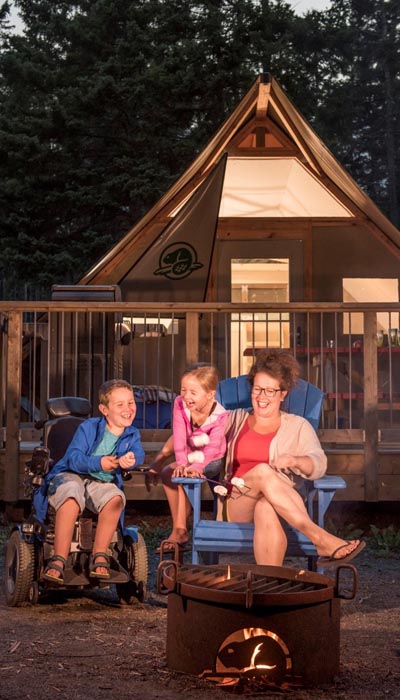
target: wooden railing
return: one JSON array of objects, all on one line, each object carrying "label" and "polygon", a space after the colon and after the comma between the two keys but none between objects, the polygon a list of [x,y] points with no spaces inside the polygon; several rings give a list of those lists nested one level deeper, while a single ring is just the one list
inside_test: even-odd
[{"label": "wooden railing", "polygon": [[288,348],[299,360],[304,378],[320,386],[326,394],[320,432],[321,441],[330,449],[357,447],[363,451],[365,499],[374,501],[378,492],[378,451],[383,444],[390,444],[393,450],[400,446],[400,348],[395,332],[388,332],[380,342],[378,329],[399,328],[400,304],[351,304],[329,303],[251,304],[206,303],[202,304],[93,302],[0,302],[0,370],[2,381],[0,401],[0,446],[4,451],[4,480],[0,499],[15,501],[18,493],[18,463],[21,441],[37,438],[34,426],[36,418],[45,416],[45,401],[49,396],[84,395],[97,407],[97,391],[101,382],[115,376],[126,378],[136,387],[140,427],[156,430],[168,428],[174,393],[179,392],[180,375],[186,365],[198,361],[214,362],[222,378],[247,371],[258,348]]}]

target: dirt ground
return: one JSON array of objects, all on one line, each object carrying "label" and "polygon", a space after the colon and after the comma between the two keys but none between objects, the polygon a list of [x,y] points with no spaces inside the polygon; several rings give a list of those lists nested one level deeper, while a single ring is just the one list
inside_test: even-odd
[{"label": "dirt ground", "polygon": [[[49,697],[65,700],[82,700],[107,698],[153,700],[160,698],[167,700],[183,695],[190,700],[218,700],[238,691],[222,689],[207,681],[170,671],[166,664],[167,597],[159,594],[156,585],[157,556],[152,547],[149,556],[150,571],[148,596],[145,603],[131,607],[119,605],[113,590],[68,597],[60,591],[35,606],[12,608],[6,606],[2,591],[0,597],[0,700],[42,700]],[[333,683],[311,689],[294,690],[289,693],[295,700],[335,700],[346,697],[352,700],[375,700],[398,697],[400,682],[400,556],[381,558],[368,547],[357,560],[358,592],[354,601],[341,601],[341,639],[340,672]],[[282,694],[264,690],[257,693],[254,689],[243,690],[243,694],[275,697]]]}]

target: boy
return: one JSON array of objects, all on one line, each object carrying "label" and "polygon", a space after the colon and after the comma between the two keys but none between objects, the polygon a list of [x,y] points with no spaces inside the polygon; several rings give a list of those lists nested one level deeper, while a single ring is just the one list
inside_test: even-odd
[{"label": "boy", "polygon": [[56,463],[47,476],[43,487],[35,494],[34,501],[38,517],[41,511],[45,512],[46,499],[56,512],[55,527],[54,554],[48,562],[44,574],[44,579],[57,585],[64,585],[64,570],[69,553],[76,520],[79,514],[86,507],[99,515],[91,560],[90,577],[102,580],[110,579],[110,561],[107,551],[126,502],[122,487],[122,470],[129,470],[144,463],[144,454],[138,429],[132,426],[136,413],[136,406],[131,385],[123,380],[115,379],[104,382],[99,389],[99,410],[103,417],[86,419],[79,426],[63,458]]}]

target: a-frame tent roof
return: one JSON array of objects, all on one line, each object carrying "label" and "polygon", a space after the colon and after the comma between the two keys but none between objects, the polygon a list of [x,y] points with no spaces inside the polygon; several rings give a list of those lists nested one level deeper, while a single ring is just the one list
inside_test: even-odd
[{"label": "a-frame tent roof", "polygon": [[[222,192],[219,216],[291,216],[321,219],[325,217],[361,220],[394,255],[400,257],[400,232],[384,215],[339,163],[290,100],[273,77],[267,74],[259,76],[246,95],[203,150],[178,180],[138,223],[102,258],[80,279],[80,284],[118,284],[153,245],[174,217],[191,199],[213,172],[223,156],[227,154],[225,181]],[[254,176],[253,190],[244,193],[239,191],[249,178],[250,168],[257,163],[258,169]],[[286,191],[280,203],[276,201],[278,187]],[[307,196],[314,204],[306,208]]]}]

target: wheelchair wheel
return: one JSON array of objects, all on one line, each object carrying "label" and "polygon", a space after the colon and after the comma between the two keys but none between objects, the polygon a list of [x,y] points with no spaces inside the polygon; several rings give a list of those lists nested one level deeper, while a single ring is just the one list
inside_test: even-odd
[{"label": "wheelchair wheel", "polygon": [[21,537],[19,532],[14,530],[5,546],[5,563],[4,586],[6,602],[8,606],[20,606],[29,602],[33,603],[37,602],[37,598],[34,594],[35,588],[34,573],[35,575],[35,554],[34,545],[26,543]]},{"label": "wheelchair wheel", "polygon": [[121,604],[132,605],[145,600],[147,593],[148,563],[147,548],[143,536],[138,532],[138,542],[133,542],[125,543],[123,551],[120,558],[120,563],[129,573],[131,580],[124,584],[116,584],[117,595]]}]

